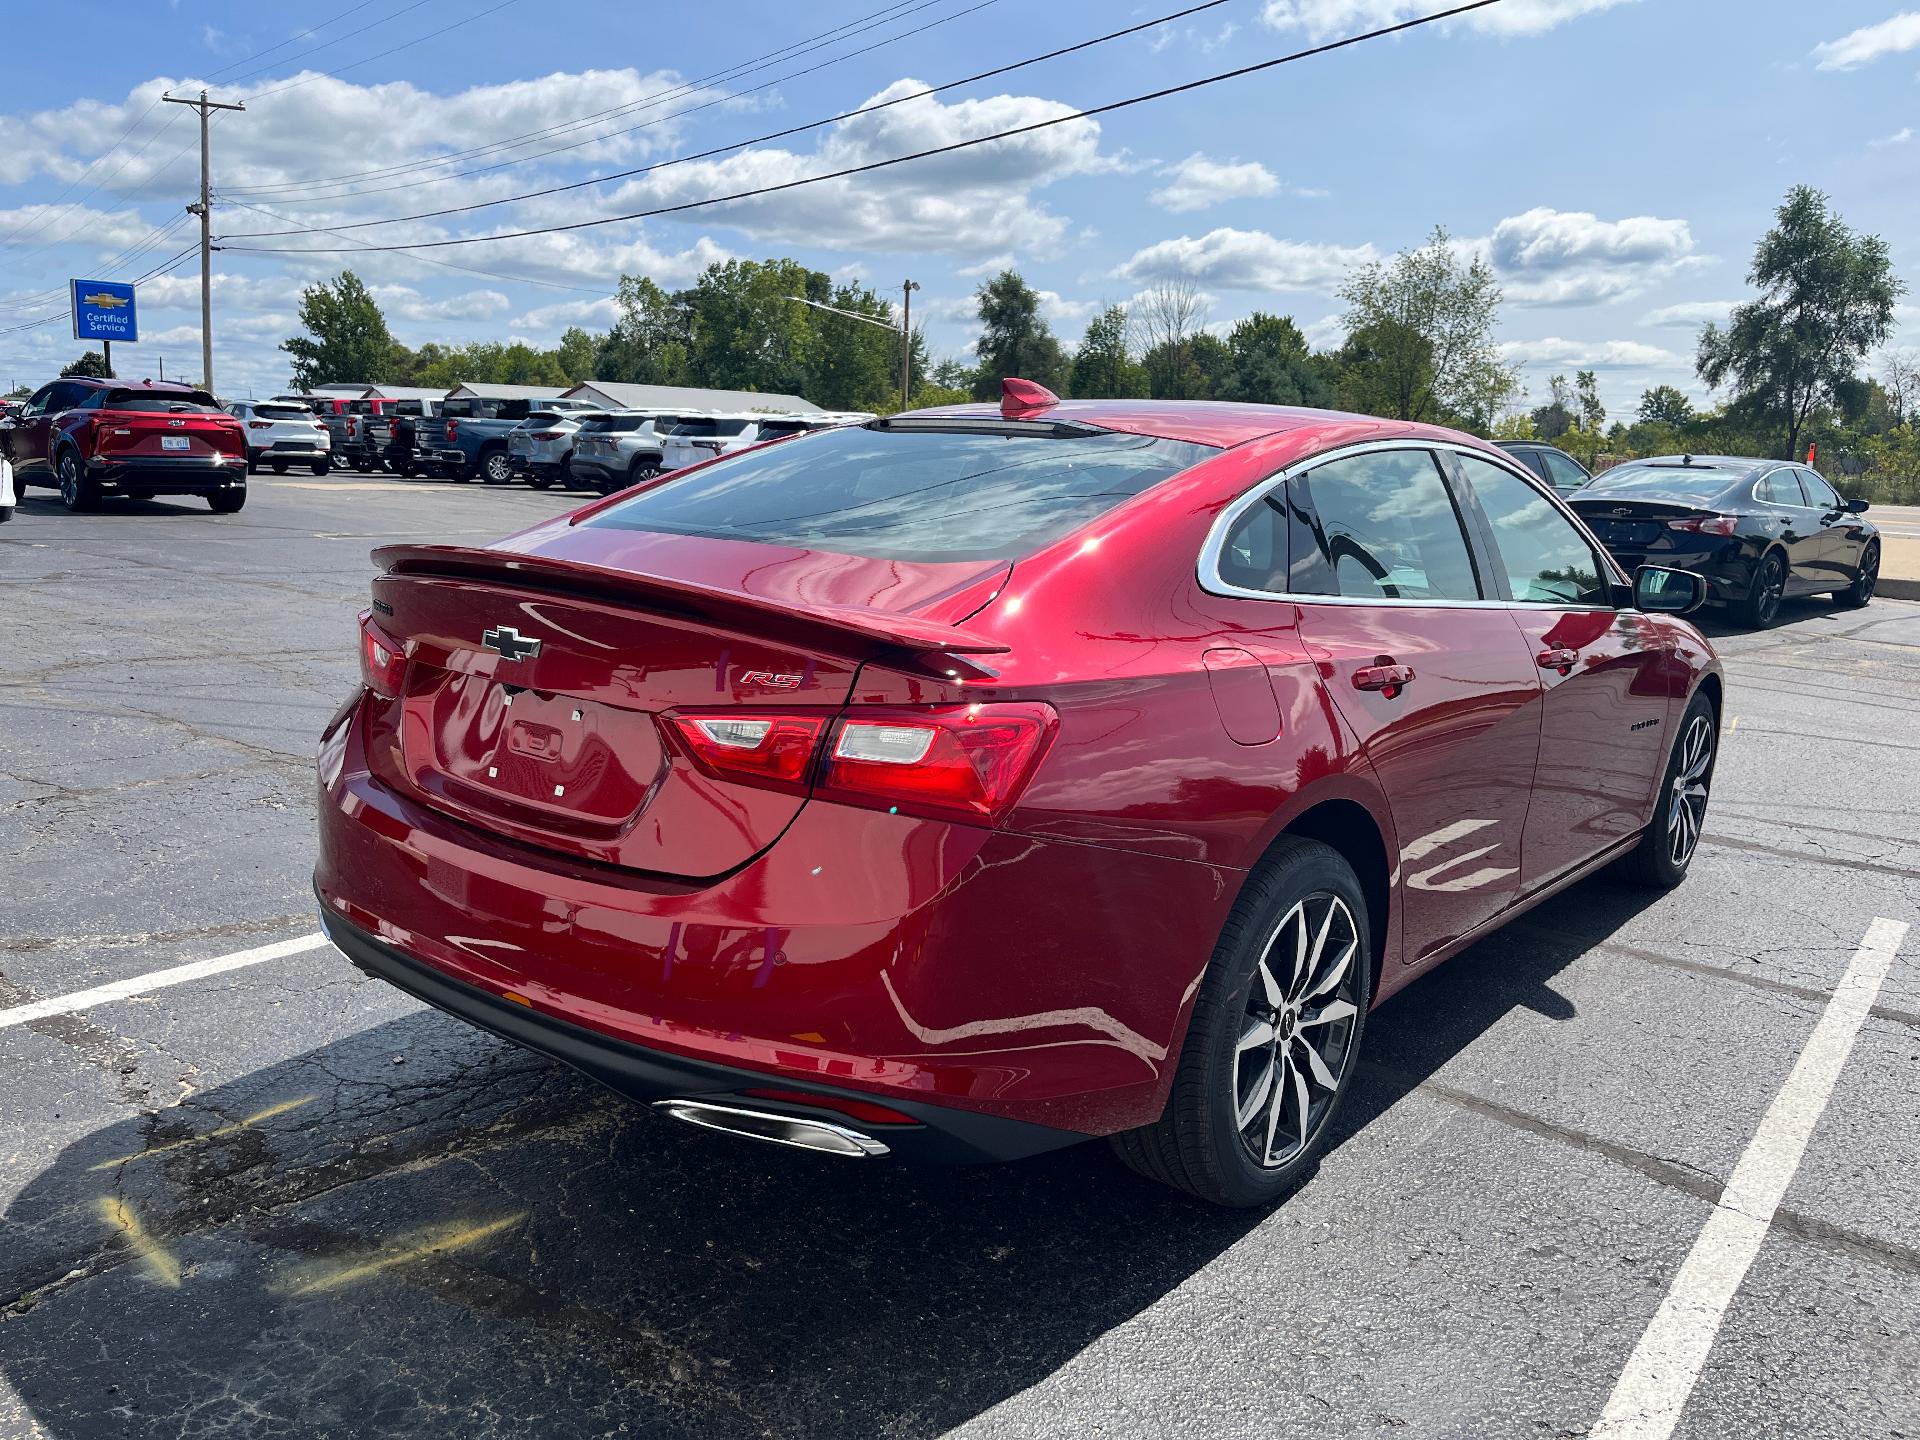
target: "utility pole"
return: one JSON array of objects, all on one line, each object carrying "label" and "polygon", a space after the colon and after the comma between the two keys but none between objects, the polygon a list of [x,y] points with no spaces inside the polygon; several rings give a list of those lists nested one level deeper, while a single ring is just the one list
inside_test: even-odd
[{"label": "utility pole", "polygon": [[163,96],[165,102],[187,105],[197,110],[199,116],[201,168],[199,203],[186,206],[188,213],[197,214],[200,220],[201,239],[202,387],[211,391],[214,383],[213,374],[210,295],[211,283],[211,206],[209,116],[212,111],[244,111],[244,104],[211,102],[206,91],[202,90],[197,101],[179,97]]},{"label": "utility pole", "polygon": [[911,402],[911,375],[912,335],[910,319],[911,309],[911,294],[921,288],[917,282],[907,279],[903,283],[902,345],[901,368],[901,410],[909,409]]}]

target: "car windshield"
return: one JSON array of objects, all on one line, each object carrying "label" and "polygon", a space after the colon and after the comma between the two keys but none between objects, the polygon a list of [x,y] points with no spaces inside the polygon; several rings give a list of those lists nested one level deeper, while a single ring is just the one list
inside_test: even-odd
[{"label": "car windshield", "polygon": [[1669,496],[1694,501],[1710,499],[1724,490],[1739,477],[1729,470],[1704,466],[1664,466],[1624,465],[1596,475],[1580,492],[1583,499],[1602,493],[1621,497],[1640,496]]},{"label": "car windshield", "polygon": [[674,431],[676,436],[692,438],[733,437],[742,434],[751,421],[740,419],[693,418],[681,422]]},{"label": "car windshield", "polygon": [[588,525],[768,543],[907,561],[1005,560],[1033,552],[1135,495],[1218,452],[1206,445],[1118,433],[1070,435],[998,432],[890,431],[856,427],[828,430],[778,446],[748,451],[635,496],[581,523]]},{"label": "car windshield", "polygon": [[311,412],[304,407],[289,405],[261,404],[255,407],[253,413],[257,418],[271,420],[305,420],[313,418]]},{"label": "car windshield", "polygon": [[173,393],[149,391],[109,390],[101,403],[101,408],[138,413],[222,413],[212,396],[204,392]]}]

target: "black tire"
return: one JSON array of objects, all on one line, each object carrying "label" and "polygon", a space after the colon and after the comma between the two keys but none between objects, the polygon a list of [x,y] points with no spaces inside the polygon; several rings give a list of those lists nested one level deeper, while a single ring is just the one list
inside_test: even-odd
[{"label": "black tire", "polygon": [[216,514],[234,514],[242,510],[247,500],[247,488],[243,486],[225,489],[209,493],[206,497],[211,511]]},{"label": "black tire", "polygon": [[289,468],[289,462],[282,460],[274,460],[269,462],[271,468],[274,474],[281,476],[287,475]]},{"label": "black tire", "polygon": [[58,481],[63,505],[69,512],[78,513],[90,511],[96,508],[100,499],[97,483],[87,476],[76,451],[70,448],[62,451],[57,462]]},{"label": "black tire", "polygon": [[260,459],[257,456],[250,452],[247,457],[246,466],[246,472],[250,475],[258,473],[261,463]]},{"label": "black tire", "polygon": [[659,461],[636,461],[629,469],[624,488],[631,488],[651,481],[663,473]]},{"label": "black tire", "polygon": [[531,489],[544,491],[553,487],[556,482],[554,477],[549,474],[545,474],[529,469],[525,477],[526,483]]},{"label": "black tire", "polygon": [[1876,540],[1869,542],[1863,551],[1855,582],[1849,588],[1834,593],[1834,603],[1838,608],[1853,609],[1862,608],[1870,604],[1876,589],[1880,562],[1880,543]]},{"label": "black tire", "polygon": [[0,524],[10,523],[13,518],[16,506],[12,505],[0,506]]},{"label": "black tire", "polygon": [[[1198,995],[1164,1114],[1151,1125],[1115,1136],[1111,1143],[1121,1159],[1135,1171],[1217,1205],[1246,1208],[1278,1202],[1311,1174],[1358,1063],[1371,991],[1372,946],[1366,901],[1353,870],[1338,852],[1317,841],[1283,837],[1249,878],[1220,936]],[[1292,962],[1303,926],[1309,959],[1303,972]],[[1319,1051],[1306,1043],[1305,1033],[1325,1029]],[[1264,1024],[1269,1034],[1248,1045]],[[1289,1109],[1297,1117],[1281,1131]]]},{"label": "black tire", "polygon": [[509,455],[503,450],[495,449],[481,453],[476,469],[484,484],[492,485],[504,485],[510,483],[513,477]]},{"label": "black tire", "polygon": [[412,479],[420,474],[420,469],[413,461],[401,461],[398,465],[398,472],[403,478]]},{"label": "black tire", "polygon": [[[1705,695],[1697,692],[1683,715],[1657,794],[1654,814],[1638,845],[1615,865],[1618,875],[1629,883],[1653,889],[1673,889],[1685,878],[1702,832],[1717,756],[1718,729],[1713,707]],[[1704,750],[1696,750],[1695,739],[1704,736]]]},{"label": "black tire", "polygon": [[310,467],[312,473],[316,476],[324,476],[328,474],[330,469],[329,463],[324,461],[313,462]]},{"label": "black tire", "polygon": [[1784,558],[1778,550],[1768,552],[1757,565],[1747,596],[1740,604],[1741,617],[1748,628],[1758,630],[1769,629],[1777,622],[1783,601],[1787,570]]}]

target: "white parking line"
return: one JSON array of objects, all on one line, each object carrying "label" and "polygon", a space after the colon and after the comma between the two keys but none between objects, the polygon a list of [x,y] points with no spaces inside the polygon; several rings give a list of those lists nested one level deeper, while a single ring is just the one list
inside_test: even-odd
[{"label": "white parking line", "polygon": [[1824,1111],[1866,1015],[1874,1003],[1909,926],[1880,916],[1873,920],[1788,1077],[1772,1103],[1650,1325],[1632,1353],[1591,1436],[1595,1440],[1668,1440],[1707,1359],[1726,1311],[1767,1234],[1775,1212],[1799,1166],[1813,1130]]},{"label": "white parking line", "polygon": [[192,962],[60,996],[0,1010],[0,1030],[52,1016],[69,1013],[167,987],[316,949],[328,943],[325,934],[315,933],[235,953]]}]

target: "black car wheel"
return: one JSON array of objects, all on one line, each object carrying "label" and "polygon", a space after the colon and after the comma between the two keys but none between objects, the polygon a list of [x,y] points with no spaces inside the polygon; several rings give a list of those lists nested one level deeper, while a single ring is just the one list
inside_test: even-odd
[{"label": "black car wheel", "polygon": [[660,465],[656,462],[636,462],[629,471],[626,483],[627,488],[647,483],[663,473]]},{"label": "black car wheel", "polygon": [[1669,889],[1678,885],[1685,877],[1701,835],[1717,756],[1717,727],[1713,707],[1705,695],[1696,693],[1683,718],[1657,795],[1654,814],[1638,845],[1618,862],[1619,874],[1630,882],[1651,888]]},{"label": "black car wheel", "polygon": [[310,468],[312,473],[316,476],[324,476],[328,474],[330,469],[329,463],[325,461],[316,461],[311,464]]},{"label": "black car wheel", "polygon": [[485,484],[492,485],[506,485],[513,479],[510,460],[506,452],[497,450],[484,455],[479,464],[479,472]]},{"label": "black car wheel", "polygon": [[289,461],[276,459],[269,462],[271,470],[277,475],[282,476],[287,475],[289,468]]},{"label": "black car wheel", "polygon": [[1765,555],[1757,568],[1747,596],[1741,608],[1745,622],[1751,629],[1768,629],[1777,621],[1783,597],[1787,571],[1784,559],[1777,550]]},{"label": "black car wheel", "polygon": [[206,496],[212,513],[225,515],[239,512],[246,504],[247,492],[244,486],[215,491]]},{"label": "black car wheel", "polygon": [[529,468],[526,477],[526,482],[529,487],[536,490],[545,490],[550,488],[556,483],[554,477],[550,474],[540,472]]},{"label": "black car wheel", "polygon": [[99,495],[97,484],[86,476],[75,451],[68,448],[61,453],[57,468],[59,489],[63,505],[70,512],[90,511],[97,506]]},{"label": "black car wheel", "polygon": [[1247,883],[1227,923],[1201,986],[1165,1112],[1155,1124],[1113,1137],[1114,1149],[1138,1172],[1219,1205],[1240,1207],[1268,1204],[1285,1196],[1311,1172],[1356,1069],[1370,996],[1371,950],[1366,903],[1354,871],[1337,851],[1319,842],[1289,838],[1280,841]]},{"label": "black car wheel", "polygon": [[1834,597],[1835,604],[1843,608],[1860,608],[1870,604],[1877,584],[1880,561],[1880,547],[1878,541],[1871,541],[1863,552],[1855,582],[1847,589],[1837,592]]}]

